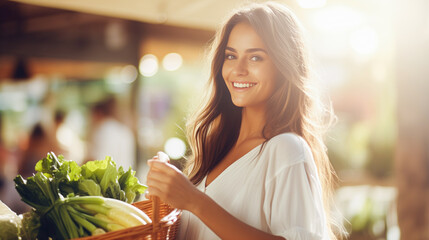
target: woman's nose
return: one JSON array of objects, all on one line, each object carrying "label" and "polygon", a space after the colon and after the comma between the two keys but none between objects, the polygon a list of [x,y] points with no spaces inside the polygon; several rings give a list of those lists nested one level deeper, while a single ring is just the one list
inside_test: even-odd
[{"label": "woman's nose", "polygon": [[236,63],[233,68],[233,73],[240,76],[241,75],[246,75],[248,74],[248,70],[247,61],[246,63],[245,59],[238,59],[236,62]]}]

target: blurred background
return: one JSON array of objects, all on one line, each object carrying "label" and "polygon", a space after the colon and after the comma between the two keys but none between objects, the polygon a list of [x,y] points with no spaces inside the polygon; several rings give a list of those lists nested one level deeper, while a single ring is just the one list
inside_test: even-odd
[{"label": "blurred background", "polygon": [[[145,182],[147,170],[146,161],[160,150],[165,151],[179,168],[185,163],[184,157],[189,150],[185,136],[186,117],[205,85],[208,74],[208,61],[206,53],[215,31],[234,8],[250,1],[232,0],[60,0],[30,0],[0,1],[0,199],[18,213],[26,211],[25,207],[18,203],[12,180],[17,174],[29,176],[33,173],[35,163],[49,151],[53,151],[81,164],[88,160],[103,159],[107,154],[124,167],[133,166],[141,182]],[[305,26],[319,85],[324,95],[330,97],[339,122],[330,130],[327,139],[330,158],[340,178],[336,193],[337,206],[345,217],[345,224],[351,239],[429,239],[429,188],[428,115],[429,65],[429,0],[281,0],[296,13]]]}]

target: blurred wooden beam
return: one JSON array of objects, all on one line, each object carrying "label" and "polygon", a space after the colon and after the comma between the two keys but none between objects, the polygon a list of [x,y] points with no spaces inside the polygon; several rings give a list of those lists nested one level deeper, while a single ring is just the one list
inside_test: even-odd
[{"label": "blurred wooden beam", "polygon": [[[21,24],[23,25],[23,32],[30,33],[44,31],[52,31],[67,28],[73,26],[86,24],[94,22],[100,22],[104,20],[98,16],[81,14],[72,12],[62,12],[56,14],[37,17],[27,18],[22,20]],[[16,26],[17,21],[8,21],[0,23],[0,30],[7,32],[12,32]]]},{"label": "blurred wooden beam", "polygon": [[123,38],[122,43],[113,47],[108,43],[116,36],[109,36],[106,32],[109,22],[88,22],[83,25],[77,25],[69,24],[68,28],[64,23],[62,28],[43,31],[24,31],[19,34],[11,36],[0,36],[0,55],[8,55],[26,57],[41,57],[75,60],[108,62],[119,62],[137,64],[139,57],[139,45],[141,41],[142,31],[138,23],[128,22],[122,25],[123,29],[119,33],[119,38]]},{"label": "blurred wooden beam", "polygon": [[398,191],[397,205],[399,226],[402,240],[418,240],[429,239],[429,112],[429,78],[429,63],[427,59],[429,55],[429,33],[427,24],[429,19],[429,2],[425,0],[417,0],[412,2],[401,0],[398,7],[396,24],[397,30],[397,57],[398,115],[398,139],[396,151],[396,162],[395,166]]},{"label": "blurred wooden beam", "polygon": [[123,63],[138,64],[141,44],[145,38],[155,38],[170,39],[176,42],[181,42],[196,46],[202,46],[211,40],[214,34],[212,31],[170,26],[161,24],[152,24],[77,12],[73,11],[42,7],[8,1],[0,5],[0,55],[7,56],[36,57],[57,58],[61,59]]}]

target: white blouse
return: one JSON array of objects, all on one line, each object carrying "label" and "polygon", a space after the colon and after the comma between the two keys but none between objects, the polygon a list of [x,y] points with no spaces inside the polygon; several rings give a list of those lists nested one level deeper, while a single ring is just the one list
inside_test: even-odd
[{"label": "white blouse", "polygon": [[[197,187],[204,192],[227,211],[240,220],[256,228],[274,235],[281,236],[289,240],[329,240],[322,198],[322,191],[316,167],[309,147],[305,140],[295,134],[285,133],[276,136],[269,140],[259,155],[261,145],[253,149],[232,164],[226,169],[205,188],[206,177]],[[203,222],[190,212],[183,210],[178,239],[195,240],[204,240],[221,239],[208,228]]]}]

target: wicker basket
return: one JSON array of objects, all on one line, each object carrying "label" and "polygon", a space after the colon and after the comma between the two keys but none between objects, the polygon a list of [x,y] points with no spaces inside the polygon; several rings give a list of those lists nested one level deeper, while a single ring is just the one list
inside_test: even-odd
[{"label": "wicker basket", "polygon": [[159,201],[159,198],[155,197],[150,200],[146,200],[134,203],[133,205],[143,211],[150,217],[151,215],[152,223],[116,231],[94,236],[79,238],[79,240],[114,240],[118,239],[143,240],[174,240],[178,230],[179,221],[180,221],[181,210],[175,209],[168,205]]}]

